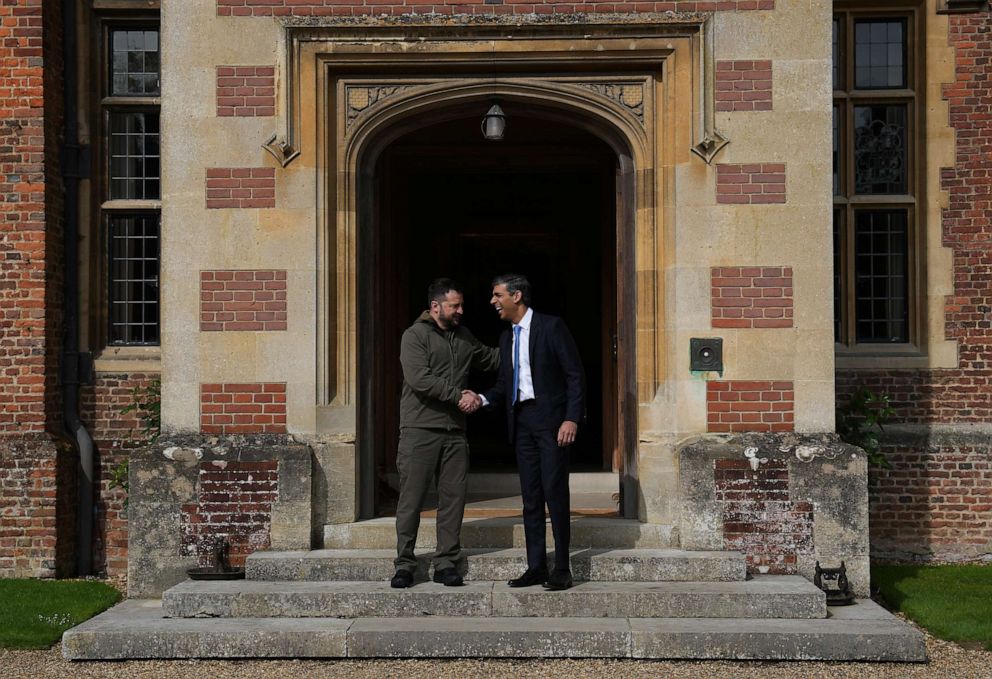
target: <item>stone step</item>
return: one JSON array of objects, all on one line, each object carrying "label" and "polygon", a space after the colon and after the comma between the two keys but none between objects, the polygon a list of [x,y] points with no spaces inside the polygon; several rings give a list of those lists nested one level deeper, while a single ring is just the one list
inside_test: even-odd
[{"label": "stone step", "polygon": [[512,589],[504,582],[469,582],[461,587],[447,587],[430,581],[408,589],[392,589],[387,582],[357,582],[335,581],[313,582],[218,581],[184,582],[163,593],[163,608],[169,616],[180,618],[205,617],[348,617],[462,616],[467,617],[674,617],[763,618],[823,618],[826,613],[825,594],[801,576],[759,576],[743,582],[583,582],[564,592],[551,592],[539,586]]},{"label": "stone step", "polygon": [[[571,519],[571,548],[663,549],[673,547],[672,525],[650,524],[631,519],[581,516]],[[328,549],[396,549],[395,517],[382,517],[353,523],[324,525],[323,548]],[[466,517],[462,525],[461,541],[463,548],[508,548],[525,546],[524,528],[521,517]],[[421,520],[417,546],[423,549],[436,549],[436,519],[425,518]],[[549,521],[546,528],[546,539],[549,546],[554,544]]]},{"label": "stone step", "polygon": [[[466,479],[466,491],[469,499],[479,495],[491,496],[495,495],[512,496],[520,493],[520,479],[518,473],[514,472],[469,472]],[[594,493],[612,494],[618,492],[620,487],[620,475],[616,472],[569,472],[569,487],[571,495]],[[388,485],[397,492],[399,488],[398,474],[394,472],[384,475]],[[436,491],[433,482],[428,495],[434,495]]]},{"label": "stone step", "polygon": [[182,619],[166,618],[159,600],[128,600],[65,633],[62,643],[63,657],[72,660],[99,660],[213,658],[272,658],[491,657],[495,658],[560,657],[870,661],[924,662],[926,658],[923,635],[869,600],[860,600],[855,606],[830,608],[828,618],[811,620],[723,619],[680,618],[672,619],[538,618],[308,618],[302,619],[268,618]]},{"label": "stone step", "polygon": [[[690,551],[667,549],[620,550],[616,549],[572,550],[570,557],[573,576],[578,580],[626,582],[689,581],[739,581],[746,579],[746,562],[740,552]],[[394,573],[395,550],[357,550],[255,552],[246,559],[246,572],[248,580],[271,581],[387,581]],[[504,581],[518,576],[528,567],[524,548],[496,549],[464,549],[465,558],[459,568],[466,580],[479,581]],[[431,551],[419,555],[415,581],[429,580]],[[553,564],[553,553],[549,553],[548,562]]]}]

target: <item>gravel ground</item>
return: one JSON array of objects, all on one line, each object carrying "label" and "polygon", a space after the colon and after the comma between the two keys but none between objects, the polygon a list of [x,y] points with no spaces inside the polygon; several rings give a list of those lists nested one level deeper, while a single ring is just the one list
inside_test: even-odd
[{"label": "gravel ground", "polygon": [[789,662],[693,662],[597,660],[450,660],[307,661],[279,660],[247,661],[147,661],[70,663],[62,659],[58,647],[45,651],[0,651],[0,678],[81,677],[191,679],[199,677],[242,679],[265,679],[279,677],[385,678],[424,679],[497,677],[515,679],[560,677],[570,679],[614,677],[622,678],[675,677],[682,679],[873,679],[877,678],[920,679],[946,678],[992,679],[992,652],[967,649],[927,636],[927,645],[930,662],[926,664]]}]

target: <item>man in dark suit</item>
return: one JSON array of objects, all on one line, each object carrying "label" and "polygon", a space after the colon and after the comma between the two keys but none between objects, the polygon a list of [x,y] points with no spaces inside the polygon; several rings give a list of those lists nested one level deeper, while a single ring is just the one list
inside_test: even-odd
[{"label": "man in dark suit", "polygon": [[[553,590],[563,590],[572,586],[569,558],[570,526],[570,505],[568,475],[569,447],[574,441],[584,411],[585,383],[581,360],[574,340],[561,318],[536,312],[531,309],[531,285],[523,275],[507,274],[494,279],[491,303],[502,319],[512,324],[500,337],[500,367],[496,385],[481,397],[485,405],[505,408],[510,439],[515,448],[521,485],[528,568],[524,574],[508,582],[512,588],[542,584]],[[545,529],[545,503],[550,517],[555,545],[555,564],[550,576],[547,569]]]}]

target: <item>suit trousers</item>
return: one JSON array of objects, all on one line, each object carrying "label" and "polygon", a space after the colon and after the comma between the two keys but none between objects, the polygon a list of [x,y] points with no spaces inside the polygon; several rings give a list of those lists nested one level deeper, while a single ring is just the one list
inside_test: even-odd
[{"label": "suit trousers", "polygon": [[437,545],[433,560],[435,571],[454,566],[461,558],[460,532],[463,520],[469,463],[469,447],[463,430],[437,430],[405,427],[401,430],[398,448],[397,462],[400,489],[396,512],[397,554],[394,564],[396,568],[416,572],[415,546],[425,497],[433,479],[437,480],[438,495],[437,530]]},{"label": "suit trousers", "polygon": [[528,569],[541,569],[547,567],[545,504],[550,517],[555,546],[555,570],[569,570],[570,517],[569,474],[569,449],[557,446],[557,435],[559,425],[540,419],[531,400],[515,405],[515,448],[523,502],[523,511]]}]

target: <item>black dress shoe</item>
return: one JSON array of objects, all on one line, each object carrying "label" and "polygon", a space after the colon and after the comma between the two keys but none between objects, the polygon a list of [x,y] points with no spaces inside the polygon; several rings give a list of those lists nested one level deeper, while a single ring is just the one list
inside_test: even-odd
[{"label": "black dress shoe", "polygon": [[398,569],[392,578],[390,584],[392,588],[408,588],[413,586],[414,582],[413,574],[409,570],[403,569]]},{"label": "black dress shoe", "polygon": [[531,586],[539,584],[544,584],[547,579],[547,573],[545,569],[529,569],[519,577],[508,581],[508,586],[514,588]]},{"label": "black dress shoe", "polygon": [[446,586],[463,586],[463,578],[459,575],[454,567],[449,567],[439,570],[435,568],[433,575],[433,581],[436,583],[441,583]]},{"label": "black dress shoe", "polygon": [[559,591],[568,589],[573,586],[573,579],[569,570],[559,570],[555,569],[550,575],[544,585],[545,588],[551,591]]}]

